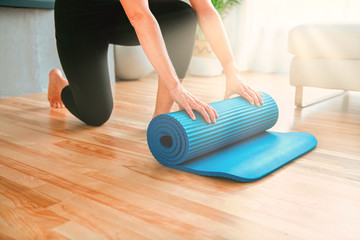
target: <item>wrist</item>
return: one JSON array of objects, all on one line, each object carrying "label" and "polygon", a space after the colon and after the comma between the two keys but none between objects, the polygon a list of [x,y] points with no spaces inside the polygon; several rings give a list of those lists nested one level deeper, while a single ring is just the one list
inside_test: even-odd
[{"label": "wrist", "polygon": [[233,74],[237,72],[238,72],[238,68],[234,62],[231,62],[223,65],[224,74],[227,75]]},{"label": "wrist", "polygon": [[178,89],[181,85],[180,81],[176,79],[172,79],[167,81],[165,80],[163,80],[165,85],[169,92],[171,92],[176,89]]}]

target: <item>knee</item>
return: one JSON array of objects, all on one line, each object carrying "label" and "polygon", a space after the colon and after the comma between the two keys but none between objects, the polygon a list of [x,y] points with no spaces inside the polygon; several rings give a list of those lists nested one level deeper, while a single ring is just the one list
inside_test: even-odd
[{"label": "knee", "polygon": [[193,8],[187,3],[182,1],[177,0],[175,1],[170,1],[165,4],[161,7],[164,8],[166,7],[166,12],[162,12],[158,9],[156,9],[160,7],[157,5],[150,5],[150,7],[152,11],[156,17],[163,18],[166,20],[177,20],[177,22],[182,22],[180,23],[187,22],[197,22],[197,19],[196,14]]},{"label": "knee", "polygon": [[104,104],[96,106],[91,106],[91,108],[86,110],[81,113],[82,117],[82,120],[87,124],[91,126],[100,126],[107,122],[111,115],[113,108],[113,104],[112,102],[110,103]]},{"label": "knee", "polygon": [[176,3],[178,4],[178,9],[180,9],[184,16],[189,20],[196,23],[197,21],[197,19],[196,14],[194,10],[189,4],[185,2],[180,1]]}]

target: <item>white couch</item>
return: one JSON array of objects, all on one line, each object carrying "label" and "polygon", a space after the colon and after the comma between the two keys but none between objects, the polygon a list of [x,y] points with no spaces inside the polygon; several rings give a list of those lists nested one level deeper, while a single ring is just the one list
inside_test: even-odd
[{"label": "white couch", "polygon": [[290,84],[296,87],[295,105],[302,108],[302,103],[303,87],[315,87],[356,91],[360,91],[360,23],[353,24],[317,24],[297,26],[290,31],[288,48],[289,52],[295,55],[291,62],[290,73]]}]

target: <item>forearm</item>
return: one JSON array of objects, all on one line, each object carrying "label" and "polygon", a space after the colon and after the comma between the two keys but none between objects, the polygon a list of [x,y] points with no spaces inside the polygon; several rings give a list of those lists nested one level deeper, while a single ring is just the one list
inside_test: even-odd
[{"label": "forearm", "polygon": [[197,12],[198,22],[207,40],[210,44],[212,49],[219,60],[223,67],[225,72],[233,68],[235,64],[234,59],[227,36],[224,26],[223,26],[221,18],[213,7],[207,7]]},{"label": "forearm", "polygon": [[146,14],[148,15],[143,15],[130,20],[137,34],[140,43],[144,51],[152,65],[159,75],[168,89],[173,89],[180,83],[166,49],[164,41],[158,24],[155,18],[150,14]]},{"label": "forearm", "polygon": [[140,43],[143,48],[145,53],[160,76],[159,81],[160,91],[158,96],[162,95],[163,83],[166,87],[171,98],[178,103],[180,107],[184,109],[194,121],[196,118],[193,110],[197,110],[204,118],[209,123],[215,123],[218,116],[216,110],[208,104],[204,103],[193,96],[182,86],[179,80],[174,67],[167,52],[165,44],[158,24],[151,12],[149,8],[149,4],[148,0],[119,0],[127,16],[135,30]]}]

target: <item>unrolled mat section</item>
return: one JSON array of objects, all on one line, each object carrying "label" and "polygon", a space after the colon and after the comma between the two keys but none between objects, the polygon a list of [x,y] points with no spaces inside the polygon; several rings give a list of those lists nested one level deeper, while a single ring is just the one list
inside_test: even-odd
[{"label": "unrolled mat section", "polygon": [[266,131],[276,124],[279,114],[277,104],[270,95],[262,92],[264,104],[259,107],[250,104],[240,96],[210,104],[215,108],[219,115],[215,124],[207,124],[200,114],[196,113],[196,121],[191,120],[185,111],[180,111],[157,116],[150,122],[147,133],[147,137],[149,148],[155,159],[165,166],[200,175],[230,178],[238,181],[247,182],[258,180],[314,148],[317,143],[316,137],[308,133],[299,132],[281,133]]}]

